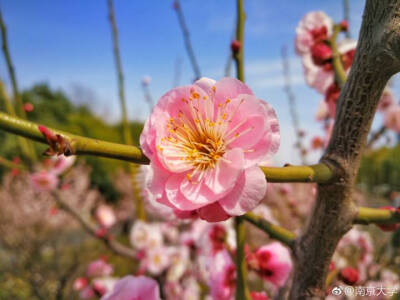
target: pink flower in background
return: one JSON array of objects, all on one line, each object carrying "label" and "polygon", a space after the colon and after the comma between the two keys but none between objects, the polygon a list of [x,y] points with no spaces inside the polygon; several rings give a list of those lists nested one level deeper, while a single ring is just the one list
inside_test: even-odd
[{"label": "pink flower in background", "polygon": [[338,42],[338,50],[341,55],[341,59],[344,69],[347,70],[351,67],[352,64],[354,59],[355,50],[357,45],[357,41],[352,39],[345,38]]},{"label": "pink flower in background", "polygon": [[125,276],[116,282],[112,291],[103,296],[100,300],[160,300],[160,294],[158,285],[156,281],[148,277],[142,276],[135,277],[133,276]]},{"label": "pink flower in background", "polygon": [[58,177],[54,173],[43,170],[38,172],[37,172],[30,175],[30,181],[34,190],[38,192],[47,191],[51,191],[57,188],[58,183],[59,181]]},{"label": "pink flower in background", "polygon": [[75,280],[73,284],[73,289],[77,291],[79,291],[86,287],[88,285],[88,281],[87,278],[83,277],[80,277],[76,279]]},{"label": "pink flower in background", "polygon": [[96,295],[102,296],[112,291],[117,281],[117,279],[110,277],[101,277],[103,278],[98,278],[94,279],[92,283],[92,287]]},{"label": "pink flower in background", "polygon": [[306,83],[311,87],[317,90],[319,93],[324,94],[330,85],[334,83],[334,75],[331,69],[326,69],[322,67],[316,65],[313,61],[312,56],[308,54],[302,56],[302,63],[304,71],[305,79]]},{"label": "pink flower in background", "polygon": [[400,133],[400,105],[396,104],[394,104],[387,108],[384,115],[384,124],[387,128],[392,130],[398,133]]},{"label": "pink flower in background", "polygon": [[272,243],[261,247],[255,252],[256,265],[254,266],[257,272],[266,280],[271,282],[277,287],[282,287],[287,280],[292,269],[292,263],[289,251],[277,241]]},{"label": "pink flower in background", "polygon": [[130,242],[133,247],[140,250],[144,249],[147,250],[155,248],[161,247],[163,243],[163,237],[162,232],[159,225],[155,223],[151,224],[138,220],[134,224],[131,230],[130,235]]},{"label": "pink flower in background", "polygon": [[323,66],[329,60],[332,58],[332,51],[330,47],[330,46],[322,42],[315,44],[311,47],[311,52],[312,58],[314,63],[319,66]]},{"label": "pink flower in background", "polygon": [[91,286],[86,286],[79,294],[80,298],[84,300],[88,299],[92,299],[96,296],[95,292]]},{"label": "pink flower in background", "polygon": [[221,221],[235,215],[241,215],[257,206],[264,196],[266,189],[266,179],[258,164],[278,151],[280,138],[278,122],[274,110],[266,103],[256,98],[248,87],[240,81],[230,78],[224,78],[217,82],[203,77],[190,86],[175,88],[161,97],[146,123],[140,139],[141,146],[146,156],[150,158],[154,174],[151,183],[151,190],[157,197],[157,201],[173,208],[186,211],[197,210],[200,217],[211,222]]},{"label": "pink flower in background", "polygon": [[157,247],[152,249],[148,251],[146,251],[146,255],[145,260],[143,263],[144,267],[146,268],[148,272],[154,275],[159,275],[168,267],[170,263],[169,254],[166,247]]},{"label": "pink flower in background", "polygon": [[101,259],[96,260],[91,262],[88,266],[86,271],[86,275],[89,277],[96,277],[109,276],[113,271],[113,267],[109,264],[105,262],[105,260],[101,258]]},{"label": "pink flower in background", "polygon": [[211,260],[210,276],[209,281],[210,289],[210,293],[213,300],[229,300],[233,299],[233,297],[236,285],[236,269],[234,264],[229,254],[226,250],[224,250],[217,253]]},{"label": "pink flower in background", "polygon": [[300,21],[296,30],[296,37],[295,44],[296,52],[300,55],[306,54],[310,52],[311,48],[314,44],[328,39],[332,33],[333,23],[331,19],[322,11],[314,11],[306,14]]},{"label": "pink flower in background", "polygon": [[265,292],[251,292],[250,295],[252,300],[269,300],[269,299],[267,295]]},{"label": "pink flower in background", "polygon": [[60,155],[58,156],[53,156],[50,158],[52,163],[53,163],[52,167],[50,171],[57,175],[59,175],[63,173],[70,168],[74,164],[76,160],[76,156],[68,156]]},{"label": "pink flower in background", "polygon": [[96,209],[95,213],[95,217],[97,221],[101,226],[105,228],[109,228],[113,226],[116,222],[116,217],[113,209],[111,206],[104,204],[100,204]]}]

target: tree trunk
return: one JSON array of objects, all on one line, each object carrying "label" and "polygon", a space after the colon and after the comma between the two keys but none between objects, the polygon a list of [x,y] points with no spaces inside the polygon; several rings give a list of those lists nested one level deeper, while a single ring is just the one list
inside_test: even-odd
[{"label": "tree trunk", "polygon": [[333,168],[337,175],[329,184],[319,184],[317,200],[311,217],[303,233],[295,243],[294,252],[295,267],[290,299],[320,299],[325,297],[325,282],[330,261],[339,240],[350,229],[357,210],[352,198],[354,185],[359,167],[361,155],[365,146],[367,137],[381,94],[386,84],[392,75],[400,71],[400,0],[367,0],[354,61],[348,78],[341,92],[338,102],[334,128],[330,142],[321,160]]}]

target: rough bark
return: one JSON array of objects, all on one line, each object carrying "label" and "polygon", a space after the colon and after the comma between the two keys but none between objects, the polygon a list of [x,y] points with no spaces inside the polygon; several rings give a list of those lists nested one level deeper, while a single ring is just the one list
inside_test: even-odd
[{"label": "rough bark", "polygon": [[328,184],[319,184],[317,200],[311,217],[303,233],[295,243],[294,252],[295,267],[290,299],[320,299],[325,297],[325,282],[331,258],[339,240],[350,228],[357,211],[352,200],[353,189],[355,180],[359,167],[361,155],[365,146],[368,132],[381,94],[387,82],[392,75],[400,71],[400,0],[367,0],[353,66],[339,98],[338,102],[335,125],[329,145],[320,161],[334,167],[338,176]]}]

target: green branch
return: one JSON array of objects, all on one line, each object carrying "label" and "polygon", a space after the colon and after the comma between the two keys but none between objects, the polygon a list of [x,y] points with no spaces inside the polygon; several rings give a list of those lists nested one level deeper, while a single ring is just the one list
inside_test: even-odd
[{"label": "green branch", "polygon": [[338,34],[343,30],[339,24],[335,24],[333,29],[333,33],[330,39],[330,44],[332,51],[332,63],[335,74],[335,77],[336,81],[340,88],[342,88],[346,80],[347,76],[342,63],[341,58],[337,45],[337,38]]},{"label": "green branch", "polygon": [[374,223],[379,224],[391,224],[400,223],[400,213],[396,209],[390,210],[386,209],[378,208],[359,207],[358,212],[354,221],[355,224],[363,224],[365,225]]},{"label": "green branch", "polygon": [[239,49],[233,53],[233,56],[236,63],[236,67],[237,79],[238,79],[244,82],[244,53],[243,55],[244,49],[244,30],[245,14],[243,8],[243,0],[237,0],[237,18],[236,35],[236,39],[239,43],[240,45],[240,49]]},{"label": "green branch", "polygon": [[[66,154],[85,155],[91,155],[117,159],[140,164],[148,164],[149,161],[138,147],[109,142],[88,138],[49,128],[49,130],[55,134],[58,134],[65,138],[69,143],[71,147],[71,153]],[[38,128],[37,124],[0,112],[0,129],[31,139],[47,145],[47,141]]]},{"label": "green branch", "polygon": [[267,233],[270,237],[279,241],[291,248],[293,246],[295,238],[296,238],[295,234],[288,230],[282,227],[273,224],[259,216],[253,213],[249,212],[242,216],[245,220]]},{"label": "green branch", "polygon": [[[80,136],[58,130],[57,129],[49,128],[50,131],[63,137],[68,141],[71,147],[71,153],[66,154],[83,155],[91,155],[121,160],[139,164],[149,164],[149,160],[138,147],[103,141]],[[334,173],[329,167],[321,163],[316,165],[306,166],[267,167],[261,167],[265,175],[266,179],[270,182],[311,182],[324,183],[328,182],[334,177]],[[0,129],[47,145],[47,141],[38,129],[38,124],[28,121],[0,112]]]},{"label": "green branch", "polygon": [[237,246],[235,256],[235,260],[237,276],[236,281],[236,293],[235,300],[249,300],[251,299],[249,291],[247,285],[247,263],[245,257],[244,247],[245,243],[245,228],[244,219],[241,217],[235,217],[234,223],[236,235],[236,242]]},{"label": "green branch", "polygon": [[334,171],[325,164],[321,163],[315,165],[305,166],[294,166],[290,165],[283,167],[261,167],[261,168],[269,182],[307,182],[326,183],[330,181],[334,176]]}]

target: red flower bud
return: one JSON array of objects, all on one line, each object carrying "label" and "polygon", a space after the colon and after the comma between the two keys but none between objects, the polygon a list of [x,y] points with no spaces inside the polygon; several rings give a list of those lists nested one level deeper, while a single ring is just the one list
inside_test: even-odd
[{"label": "red flower bud", "polygon": [[35,109],[34,108],[33,104],[28,102],[29,103],[25,103],[23,107],[24,111],[27,112],[31,112]]},{"label": "red flower bud", "polygon": [[339,24],[341,28],[342,31],[347,31],[349,26],[348,21],[346,20],[342,20]]},{"label": "red flower bud", "polygon": [[342,269],[339,274],[340,279],[345,283],[349,285],[353,285],[356,284],[359,278],[358,271],[355,269],[351,267],[346,267]]},{"label": "red flower bud", "polygon": [[237,53],[241,48],[241,43],[237,40],[233,40],[231,43],[231,49],[233,53]]}]

